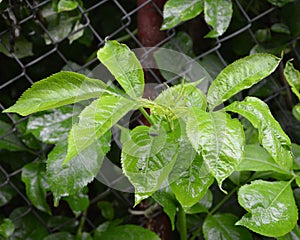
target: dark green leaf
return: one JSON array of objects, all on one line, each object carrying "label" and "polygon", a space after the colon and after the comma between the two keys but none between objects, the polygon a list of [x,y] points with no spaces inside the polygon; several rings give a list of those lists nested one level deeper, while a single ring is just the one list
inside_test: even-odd
[{"label": "dark green leaf", "polygon": [[69,134],[68,143],[68,149],[64,164],[70,161],[74,157],[88,147],[94,140],[99,138],[105,134],[115,124],[126,114],[131,110],[136,109],[136,103],[129,99],[119,96],[104,96],[94,101],[81,112],[79,116],[80,120],[78,124],[74,124]]},{"label": "dark green leaf", "polygon": [[26,188],[26,193],[29,199],[36,208],[49,214],[51,214],[51,211],[49,206],[46,201],[46,194],[49,187],[47,180],[46,171],[46,167],[44,163],[40,162],[33,162],[26,165],[22,168],[22,180],[25,184]]},{"label": "dark green leaf", "polygon": [[67,232],[56,232],[58,233],[54,233],[49,235],[42,240],[75,240],[75,237],[69,233]]},{"label": "dark green leaf", "polygon": [[22,142],[21,142],[19,137],[13,132],[12,131],[12,127],[7,123],[0,120],[0,149],[6,149],[10,151],[27,151],[27,149]]},{"label": "dark green leaf", "polygon": [[197,152],[202,155],[207,166],[210,172],[216,179],[221,189],[222,182],[236,169],[242,158],[244,149],[245,137],[241,123],[236,119],[232,119],[225,113],[220,111],[218,112],[206,112],[198,108],[190,108],[187,123],[187,134],[191,143]]},{"label": "dark green leaf", "polygon": [[164,20],[161,29],[163,30],[171,28],[183,21],[185,21],[193,18],[200,14],[203,10],[203,0],[168,0],[165,4],[164,6],[163,15]]},{"label": "dark green leaf", "polygon": [[139,240],[143,239],[152,240],[160,240],[160,238],[154,233],[149,230],[139,226],[133,225],[124,225],[116,227],[110,229],[106,232],[104,232],[101,239],[114,240]]},{"label": "dark green leaf", "polygon": [[110,131],[109,131],[99,139],[95,141],[78,155],[72,159],[69,163],[62,165],[63,161],[65,158],[67,151],[67,145],[66,141],[59,142],[48,156],[47,165],[47,170],[48,180],[55,199],[55,204],[57,205],[60,198],[66,196],[73,195],[77,193],[85,186],[94,179],[94,178],[98,173],[102,164],[103,159],[105,155],[110,149]]},{"label": "dark green leaf", "polygon": [[275,70],[279,63],[280,59],[273,55],[260,53],[261,54],[254,54],[238,60],[231,64],[221,71],[221,72],[217,77],[212,83],[208,91],[207,98],[208,103],[211,110],[234,95],[242,90],[249,88],[253,85],[269,75]]},{"label": "dark green leaf", "polygon": [[160,189],[153,194],[153,199],[162,206],[164,211],[168,216],[171,222],[172,226],[172,230],[176,229],[175,228],[175,218],[178,205],[178,203],[175,196],[169,187],[168,185],[166,188]]},{"label": "dark green leaf", "polygon": [[282,129],[279,123],[275,120],[270,111],[267,104],[257,98],[252,97],[248,97],[243,101],[239,102],[237,101],[233,103],[226,107],[226,110],[234,112],[239,114],[243,116],[249,120],[255,128],[257,128],[259,132],[259,140],[262,145],[269,153],[273,158],[278,165],[285,169],[290,170],[292,167],[293,162],[293,158],[290,150],[291,142],[289,138]]},{"label": "dark green leaf", "polygon": [[171,184],[171,188],[175,195],[178,201],[179,201],[183,208],[190,208],[200,200],[205,194],[212,183],[213,183],[214,179],[212,175],[208,170],[201,156],[197,155],[188,169],[187,169],[181,173],[179,178]]},{"label": "dark green leaf", "polygon": [[244,228],[239,226],[235,226],[235,222],[239,219],[236,216],[228,213],[219,213],[221,214],[209,215],[207,216],[203,224],[203,232],[205,240],[214,240],[218,239],[227,240],[250,240],[253,238],[248,230]]},{"label": "dark green leaf", "polygon": [[75,0],[59,0],[57,7],[58,8],[58,12],[69,11],[76,9],[78,5],[78,2]]},{"label": "dark green leaf", "polygon": [[[139,126],[131,131],[131,139],[123,145],[122,154],[121,158],[123,171],[135,188],[135,205],[139,203],[142,200],[150,196],[161,187],[162,183],[167,179],[174,165],[178,155],[178,144],[174,138],[166,133],[163,128],[157,129],[144,126]],[[150,133],[154,132],[155,136]]]},{"label": "dark green leaf", "polygon": [[[3,186],[1,186],[0,189],[0,207],[4,206],[5,205],[10,202],[10,201],[14,196],[16,193],[12,187],[8,184]],[[0,176],[0,181],[3,185],[5,181],[4,177],[3,179],[1,174]]]},{"label": "dark green leaf", "polygon": [[264,148],[259,145],[252,144],[254,145],[246,145],[245,148],[245,153],[243,158],[240,164],[238,165],[237,170],[240,171],[273,171],[285,174],[288,173],[285,169],[283,169],[276,163],[272,157]]},{"label": "dark green leaf", "polygon": [[205,213],[207,213],[209,208],[211,208],[213,201],[213,196],[211,191],[209,190],[208,190],[201,200],[190,208],[186,208],[184,209],[187,214]]},{"label": "dark green leaf", "polygon": [[221,35],[225,32],[229,25],[231,20],[233,10],[232,8],[232,4],[231,0],[204,0],[204,14],[205,20],[208,24],[212,26],[213,30],[206,35],[206,37],[213,38],[217,37]]},{"label": "dark green leaf", "polygon": [[106,84],[99,80],[89,78],[81,74],[76,73],[72,72],[66,72],[62,71],[51,76],[38,82],[34,83],[31,88],[26,90],[18,100],[16,104],[5,110],[2,112],[14,112],[18,113],[23,116],[28,115],[35,112],[46,110],[59,107],[65,105],[92,98],[100,97],[106,93],[112,93]]},{"label": "dark green leaf", "polygon": [[66,197],[64,200],[67,201],[74,214],[77,216],[82,212],[86,210],[89,206],[90,203],[88,195],[82,192],[79,192],[78,194]]},{"label": "dark green leaf", "polygon": [[[299,13],[300,1],[298,0],[289,0],[291,3],[287,4],[283,9],[282,7],[281,16],[283,19],[283,20],[288,26],[293,36],[299,36],[300,34],[300,17]],[[288,0],[277,0],[280,1],[288,1]]]},{"label": "dark green leaf", "polygon": [[4,237],[8,239],[9,239],[9,238],[13,233],[15,229],[14,223],[10,220],[12,219],[7,218],[3,220],[0,224],[0,236],[2,235]]},{"label": "dark green leaf", "polygon": [[75,106],[64,106],[57,109],[54,109],[32,115],[29,119],[27,126],[27,133],[32,133],[36,138],[45,143],[54,144],[58,142],[66,139],[74,121],[74,119],[79,113],[79,109]]},{"label": "dark green leaf", "polygon": [[236,185],[240,185],[238,186],[245,184],[250,177],[252,173],[249,171],[239,171],[238,169],[232,173],[229,177],[229,179]]},{"label": "dark green leaf", "polygon": [[292,65],[291,61],[288,61],[286,64],[284,71],[284,75],[289,84],[290,85],[293,92],[299,99],[300,101],[300,92],[299,94],[300,86],[300,72],[294,68],[293,63]]},{"label": "dark green leaf", "polygon": [[[22,58],[32,56],[34,55],[32,50],[33,46],[33,44],[32,42],[27,40],[23,35],[19,35],[21,36],[15,39],[15,41],[16,41],[13,47],[13,52],[17,58],[21,59]],[[13,56],[9,51],[7,48],[10,46],[10,34],[12,33],[7,33],[3,35],[2,36],[2,44],[0,44],[0,52],[4,53],[7,56],[12,58]]]},{"label": "dark green leaf", "polygon": [[292,231],[285,235],[281,237],[278,237],[277,240],[299,240],[300,238],[300,230],[298,225],[296,225],[293,229]]},{"label": "dark green leaf", "polygon": [[253,231],[265,236],[274,237],[278,237],[286,234],[293,229],[297,222],[298,216],[298,212],[293,195],[293,193],[289,182],[280,181],[278,182],[268,182],[260,180],[256,180],[250,184],[242,186],[239,190],[238,195],[238,200],[240,205],[248,211],[236,224],[245,226]]},{"label": "dark green leaf", "polygon": [[288,26],[282,23],[276,23],[272,25],[271,28],[272,31],[277,33],[281,33],[289,35],[291,34]]},{"label": "dark green leaf", "polygon": [[99,225],[95,230],[94,235],[94,239],[96,240],[100,239],[99,240],[103,239],[104,240],[103,235],[105,232],[109,231],[122,223],[124,221],[121,219],[116,219],[112,221],[107,221]]},{"label": "dark green leaf", "polygon": [[113,220],[114,216],[114,211],[113,204],[110,202],[105,201],[101,201],[97,203],[97,206],[100,208],[102,216],[108,220]]},{"label": "dark green leaf", "polygon": [[106,41],[104,47],[99,50],[97,54],[98,58],[109,70],[115,77],[116,79],[128,95],[134,98],[142,97],[144,89],[144,76],[142,67],[140,63],[135,55],[125,44],[121,44],[116,41]]},{"label": "dark green leaf", "polygon": [[283,7],[285,5],[290,2],[294,2],[296,0],[266,0],[269,2],[274,5],[279,7]]}]

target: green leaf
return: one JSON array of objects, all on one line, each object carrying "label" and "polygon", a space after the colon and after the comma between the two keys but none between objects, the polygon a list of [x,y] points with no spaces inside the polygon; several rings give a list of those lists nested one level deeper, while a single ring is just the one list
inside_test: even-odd
[{"label": "green leaf", "polygon": [[26,151],[28,150],[25,145],[21,142],[19,137],[13,132],[12,133],[13,129],[11,125],[5,122],[0,120],[0,149],[6,149],[10,151]]},{"label": "green leaf", "polygon": [[277,238],[277,240],[299,240],[300,238],[300,230],[298,225],[297,225],[291,230],[293,231],[291,231],[285,235]]},{"label": "green leaf", "polygon": [[69,11],[76,9],[78,5],[78,2],[75,0],[60,0],[58,3],[57,7],[58,12]]},{"label": "green leaf", "polygon": [[258,145],[254,144],[252,145],[246,145],[245,148],[245,153],[243,158],[237,168],[237,171],[273,171],[286,174],[287,173],[289,173],[284,169],[283,169],[277,164],[269,153],[262,147]]},{"label": "green leaf", "polygon": [[271,30],[274,32],[279,33],[290,35],[291,33],[289,28],[286,24],[282,23],[276,23],[271,26]]},{"label": "green leaf", "polygon": [[257,180],[249,184],[241,187],[238,192],[238,201],[241,206],[247,210],[247,213],[235,224],[245,226],[253,231],[265,236],[274,237],[278,237],[286,234],[293,229],[297,222],[298,216],[298,212],[293,195],[293,193],[289,182],[280,181],[276,182],[268,182],[261,180]]},{"label": "green leaf", "polygon": [[217,37],[221,35],[225,32],[228,27],[230,23],[233,11],[232,7],[232,3],[231,0],[204,0],[204,13],[205,21],[214,28],[213,29],[213,30],[206,35],[205,37],[213,38]]},{"label": "green leaf", "polygon": [[243,101],[239,102],[237,101],[233,103],[226,107],[226,110],[234,112],[239,114],[243,116],[249,120],[255,128],[257,128],[259,132],[259,140],[262,145],[268,152],[273,158],[278,165],[285,169],[290,170],[292,167],[293,162],[293,158],[290,150],[291,142],[289,138],[282,129],[279,123],[275,120],[270,111],[267,104],[257,98],[253,97],[248,97]]},{"label": "green leaf", "polygon": [[231,64],[221,71],[221,72],[217,77],[212,83],[208,91],[207,98],[208,103],[211,110],[237,93],[245,89],[250,88],[254,84],[266,77],[274,71],[278,65],[280,61],[280,59],[273,55],[260,53],[261,54],[254,54],[238,60]]},{"label": "green leaf", "polygon": [[27,129],[26,133],[32,133],[36,138],[45,143],[54,144],[60,141],[66,140],[66,139],[71,128],[75,117],[79,114],[79,109],[75,106],[64,106],[57,109],[53,109],[43,112],[32,115],[29,119],[27,125]]},{"label": "green leaf", "polygon": [[[154,115],[165,115],[169,112],[174,115],[178,118],[185,116],[189,107],[197,107],[203,110],[206,110],[206,98],[202,91],[195,86],[195,83],[190,83],[186,84],[180,84],[169,88],[161,93],[154,101],[156,103],[164,107],[157,110],[162,110],[162,112],[158,112],[155,108],[151,109],[151,113]],[[175,116],[170,116],[173,117]]]},{"label": "green leaf", "polygon": [[236,169],[242,158],[244,149],[245,137],[241,123],[236,119],[232,119],[225,113],[220,111],[218,112],[206,112],[195,107],[189,109],[187,125],[187,134],[191,143],[196,151],[202,156],[210,172],[216,179],[220,188],[224,179],[228,177]]},{"label": "green leaf", "polygon": [[103,201],[99,201],[97,204],[98,207],[100,208],[102,216],[108,220],[113,220],[114,218],[114,210],[112,202]]},{"label": "green leaf", "polygon": [[119,240],[138,240],[142,239],[153,240],[160,240],[160,238],[154,233],[149,230],[139,226],[133,225],[121,225],[123,226],[119,226],[112,228],[111,228],[106,232],[104,232],[101,236],[103,237],[100,239]]},{"label": "green leaf", "polygon": [[81,212],[85,211],[89,206],[90,203],[88,195],[82,192],[82,191],[78,193],[78,194],[66,197],[64,200],[67,201],[70,207],[75,215],[75,216],[79,216]]},{"label": "green leaf", "polygon": [[58,233],[54,233],[49,235],[42,240],[75,240],[75,237],[69,233],[67,232],[56,232]]},{"label": "green leaf", "polygon": [[116,79],[128,95],[133,98],[137,98],[142,97],[144,90],[144,76],[142,67],[140,63],[135,55],[125,44],[121,44],[116,41],[106,41],[104,47],[100,49],[97,53],[98,58],[108,69],[115,77]]},{"label": "green leaf", "polygon": [[23,116],[25,116],[35,112],[47,110],[52,108],[56,108],[65,105],[74,103],[79,101],[100,97],[104,94],[113,94],[113,93],[106,84],[99,80],[89,78],[81,74],[76,73],[72,72],[67,72],[64,71],[54,74],[49,77],[37,82],[33,84],[31,88],[26,90],[14,105],[7,109],[2,112],[14,112],[18,113]]},{"label": "green leaf", "polygon": [[69,134],[68,143],[68,149],[66,157],[63,164],[65,164],[89,146],[94,140],[99,138],[102,136],[115,124],[126,114],[131,110],[135,109],[136,105],[135,103],[129,99],[118,96],[104,96],[94,101],[81,112],[79,116],[80,119],[78,124],[74,124]]},{"label": "green leaf", "polygon": [[165,4],[164,6],[163,15],[164,20],[161,29],[163,30],[171,28],[183,21],[185,21],[193,18],[200,14],[203,10],[203,0],[168,0]]},{"label": "green leaf", "polygon": [[294,68],[293,63],[292,65],[291,61],[288,61],[285,66],[284,73],[284,75],[287,81],[291,87],[291,89],[293,92],[298,98],[300,101],[300,92],[299,94],[300,86],[300,72]]},{"label": "green leaf", "polygon": [[300,121],[300,103],[299,103],[295,105],[294,106],[292,110],[292,113],[295,118],[299,121]]},{"label": "green leaf", "polygon": [[214,179],[212,175],[208,170],[201,156],[197,155],[193,161],[189,168],[182,172],[179,178],[171,184],[171,188],[175,195],[178,201],[179,201],[183,208],[190,208],[200,200],[205,194],[212,183],[213,183]]},{"label": "green leaf", "polygon": [[281,7],[282,7],[288,3],[296,1],[294,0],[267,0],[267,1],[276,6]]},{"label": "green leaf", "polygon": [[248,230],[244,228],[239,226],[235,226],[235,222],[239,219],[236,216],[228,213],[221,213],[219,214],[211,215],[207,215],[207,216],[203,224],[203,232],[205,240],[214,240],[218,239],[227,240],[250,240],[253,238]]},{"label": "green leaf", "polygon": [[146,126],[139,126],[131,131],[131,139],[124,144],[123,146],[121,158],[123,172],[128,178],[135,188],[135,205],[137,204],[142,200],[150,196],[161,187],[162,183],[166,180],[173,167],[178,155],[178,144],[174,138],[164,132],[163,127],[157,130]]},{"label": "green leaf", "polygon": [[160,189],[153,194],[152,196],[154,200],[162,206],[164,211],[168,216],[171,222],[172,228],[172,230],[175,230],[175,218],[178,205],[178,203],[174,194],[169,187],[168,185],[166,188]]},{"label": "green leaf", "polygon": [[55,205],[58,205],[59,198],[63,197],[76,194],[84,187],[90,182],[91,182],[98,173],[102,164],[103,159],[105,155],[110,149],[110,137],[111,139],[110,131],[109,131],[99,139],[95,141],[84,150],[80,154],[73,158],[71,162],[63,165],[62,164],[67,152],[67,144],[65,140],[57,144],[51,152],[49,153],[47,163],[47,172],[50,188],[54,195]]},{"label": "green leaf", "polygon": [[11,47],[15,56],[20,59],[23,58],[27,57],[32,56],[34,55],[33,50],[33,42],[26,39],[22,34],[17,38],[15,38],[15,42],[13,46],[11,46],[10,39],[11,33],[9,32],[7,32],[2,35],[2,44],[0,44],[0,52],[11,58],[15,57],[11,54],[11,53],[7,48]]},{"label": "green leaf", "polygon": [[186,208],[184,209],[187,214],[205,213],[209,212],[208,211],[208,209],[210,209],[213,203],[213,196],[211,191],[209,190],[208,190],[201,200],[191,207],[190,208]]},{"label": "green leaf", "polygon": [[3,220],[0,225],[0,236],[2,235],[4,237],[8,239],[9,239],[9,238],[13,233],[15,229],[14,223],[13,223],[11,219],[7,218]]},{"label": "green leaf", "polygon": [[25,184],[26,188],[26,193],[28,197],[31,202],[36,208],[49,214],[51,214],[51,211],[49,206],[46,201],[46,194],[49,187],[47,180],[46,171],[46,167],[44,163],[40,162],[31,162],[33,163],[26,164],[22,169],[22,180]]}]

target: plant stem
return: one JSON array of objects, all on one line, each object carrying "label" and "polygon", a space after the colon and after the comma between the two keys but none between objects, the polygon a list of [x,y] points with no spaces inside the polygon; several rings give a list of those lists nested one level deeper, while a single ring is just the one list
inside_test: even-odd
[{"label": "plant stem", "polygon": [[86,209],[84,212],[83,210],[82,216],[81,216],[79,224],[76,235],[79,236],[80,236],[80,235],[82,232],[83,227],[85,222],[87,211]]},{"label": "plant stem", "polygon": [[140,111],[146,119],[150,124],[150,125],[154,125],[154,122],[152,118],[151,117],[143,107],[140,107],[139,109]]},{"label": "plant stem", "polygon": [[211,215],[212,215],[227,201],[237,190],[240,186],[239,185],[237,186],[230,191],[215,207],[208,213]]},{"label": "plant stem", "polygon": [[138,31],[136,30],[138,29],[136,29],[132,31],[132,34],[127,34],[120,37],[116,39],[116,41],[121,42],[123,42],[131,38],[131,35],[136,35]]},{"label": "plant stem", "polygon": [[181,205],[179,208],[178,217],[179,229],[180,239],[183,240],[187,240],[187,232],[186,219],[186,215],[183,208],[182,207]]}]

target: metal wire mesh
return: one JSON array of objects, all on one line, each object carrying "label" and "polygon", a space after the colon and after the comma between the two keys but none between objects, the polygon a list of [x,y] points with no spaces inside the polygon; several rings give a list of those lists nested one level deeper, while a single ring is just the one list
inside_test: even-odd
[{"label": "metal wire mesh", "polygon": [[[139,6],[134,1],[116,0],[86,1],[83,5],[77,7],[81,15],[80,20],[80,27],[57,40],[40,16],[41,9],[51,2],[51,0],[39,1],[24,0],[9,4],[7,8],[2,11],[2,15],[11,12],[15,12],[20,5],[26,10],[26,14],[11,26],[7,26],[0,30],[0,44],[6,49],[9,54],[0,53],[0,111],[12,105],[24,90],[31,86],[34,82],[61,70],[66,64],[72,71],[81,71],[93,68],[98,62],[94,53],[99,47],[103,46],[105,38],[122,40],[132,48],[143,47],[137,36],[137,12],[147,4],[155,4],[150,0]],[[255,34],[257,22],[264,22],[264,19],[272,17],[277,8],[269,7],[262,11],[255,14],[249,10],[251,5],[246,9],[244,4],[238,0],[234,0],[234,11],[239,11],[239,22],[222,36],[214,40],[203,40],[197,51],[194,60],[200,60],[211,53],[215,54],[224,66],[243,55],[239,55],[227,45],[233,44],[233,40],[240,41],[239,37],[243,34],[248,41],[252,41],[253,45],[259,43]],[[36,161],[42,157],[42,150],[34,150],[34,154],[19,155],[20,159],[9,159],[12,155],[0,149],[8,159],[0,159],[0,188],[9,188],[15,191],[14,203],[2,206],[0,212],[8,216],[14,207],[24,206],[26,210],[17,218],[22,218],[29,214],[33,214],[39,222],[45,226],[49,232],[53,232],[63,227],[65,223],[52,229],[45,221],[41,213],[34,208],[25,193],[24,186],[20,180],[21,171],[24,164],[32,161]],[[38,38],[48,38],[49,44],[39,43],[37,49],[33,49],[31,56],[20,58],[12,49],[13,43],[4,40],[6,35],[14,35],[14,31],[22,31],[28,23],[36,26],[31,32]],[[74,43],[70,44],[69,38],[82,30],[90,32],[89,38],[93,39],[91,45],[87,47],[80,47],[85,51],[90,51],[90,57],[83,59],[78,54],[74,56],[73,52],[78,53],[79,44]],[[278,84],[274,79],[270,78],[274,88],[264,102],[275,104],[278,111],[287,112],[286,108],[282,102],[281,94],[287,90],[287,86]],[[19,125],[27,119],[8,114],[2,114],[2,119],[13,126],[11,130],[0,136],[0,140],[8,137],[13,134],[20,135]],[[102,187],[102,191],[94,193],[91,197],[91,205],[111,192],[130,206],[131,202],[123,195],[111,189]],[[180,26],[167,31],[167,37],[156,46],[159,47],[174,37],[179,30],[184,27]],[[294,45],[295,38],[288,45],[293,50],[290,54],[300,62],[300,54]],[[88,229],[95,229],[94,218],[87,214],[85,221]],[[291,126],[293,131],[300,124],[286,121],[283,127],[289,133]],[[10,161],[20,161],[17,168],[9,164]],[[104,12],[109,10],[114,15],[110,17]],[[151,72],[159,82],[159,77],[155,76],[155,72]],[[10,36],[12,41],[17,36]],[[156,11],[162,14],[157,6]],[[70,63],[76,61],[76,65]],[[238,43],[232,47],[236,47]]]}]

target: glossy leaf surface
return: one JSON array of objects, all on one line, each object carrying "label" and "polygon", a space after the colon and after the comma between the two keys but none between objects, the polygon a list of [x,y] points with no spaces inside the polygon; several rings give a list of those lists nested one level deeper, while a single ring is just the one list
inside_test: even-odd
[{"label": "glossy leaf surface", "polygon": [[212,175],[208,170],[204,162],[202,156],[196,155],[193,161],[190,166],[186,170],[181,173],[179,178],[171,184],[171,188],[180,204],[181,204],[183,208],[190,208],[200,200],[206,193],[211,184],[213,183],[214,179]]},{"label": "glossy leaf surface", "polygon": [[78,124],[74,124],[69,134],[68,143],[68,150],[64,164],[71,160],[74,157],[88,147],[94,140],[99,138],[102,136],[127,113],[135,108],[136,104],[132,101],[126,98],[119,96],[104,96],[94,101],[88,106],[80,113],[79,118],[80,119]]},{"label": "glossy leaf surface", "polygon": [[290,2],[294,2],[294,0],[266,0],[269,2],[274,5],[279,7],[283,7],[285,5]]},{"label": "glossy leaf surface", "polygon": [[2,239],[1,235],[2,236],[6,239],[10,239],[10,237],[13,233],[15,229],[14,223],[13,223],[11,219],[7,218],[6,218],[1,222],[0,223],[0,236]]},{"label": "glossy leaf surface", "polygon": [[58,8],[58,12],[69,11],[76,9],[78,5],[78,2],[75,0],[59,0],[57,7]]},{"label": "glossy leaf surface", "polygon": [[123,146],[121,159],[123,171],[135,188],[135,204],[138,204],[142,200],[150,196],[161,187],[163,182],[166,180],[174,165],[178,154],[178,145],[175,139],[165,133],[162,128],[153,135],[152,134],[153,129],[146,126],[139,126],[131,131],[131,139],[124,144]]},{"label": "glossy leaf surface", "polygon": [[261,53],[259,54],[254,54],[238,60],[229,65],[224,69],[221,72],[217,77],[212,83],[208,91],[207,98],[208,103],[211,110],[237,93],[252,86],[254,84],[266,77],[274,71],[278,65],[280,61],[280,59],[270,54]]},{"label": "glossy leaf surface", "polygon": [[226,107],[226,110],[234,112],[239,114],[243,116],[249,120],[255,128],[257,128],[259,132],[259,140],[262,145],[269,153],[273,158],[277,164],[278,164],[283,168],[288,170],[292,168],[293,158],[290,150],[291,142],[289,138],[282,129],[279,123],[275,120],[270,111],[267,104],[257,98],[253,97],[248,97],[243,101],[239,102],[237,101],[233,103]]},{"label": "glossy leaf surface", "polygon": [[142,239],[153,240],[160,240],[160,239],[156,234],[149,230],[139,226],[133,225],[122,225],[124,226],[119,226],[112,228],[111,228],[106,232],[104,232],[101,236],[103,237],[100,239],[119,240],[138,240]]},{"label": "glossy leaf surface", "polygon": [[290,85],[293,92],[299,99],[300,101],[300,92],[299,94],[300,86],[300,72],[294,68],[293,63],[292,65],[291,61],[288,61],[286,64],[284,71],[284,75],[289,84]]},{"label": "glossy leaf surface", "polygon": [[278,182],[268,182],[260,180],[256,180],[250,184],[242,186],[238,193],[238,200],[240,205],[248,211],[236,224],[245,226],[255,232],[270,237],[278,237],[286,234],[292,230],[297,222],[298,216],[298,212],[291,187],[289,182],[280,181]]},{"label": "glossy leaf surface", "polygon": [[206,112],[196,108],[190,108],[187,123],[187,134],[191,143],[197,152],[202,155],[207,166],[210,172],[217,180],[220,188],[224,179],[228,177],[236,168],[242,158],[244,149],[245,137],[241,123],[236,119],[231,119],[225,112]]},{"label": "glossy leaf surface", "polygon": [[231,0],[204,0],[204,13],[205,21],[211,26],[212,26],[213,30],[206,35],[206,37],[213,38],[217,37],[221,35],[225,32],[228,27],[230,23],[233,11],[232,7],[232,3]]},{"label": "glossy leaf surface", "polygon": [[259,145],[252,144],[254,145],[246,145],[245,148],[245,153],[243,158],[241,162],[237,167],[237,171],[273,171],[282,173],[286,174],[288,172],[280,167],[274,160],[270,154],[262,147]]},{"label": "glossy leaf surface", "polygon": [[203,0],[169,0],[164,4],[163,17],[164,18],[163,23],[161,29],[165,30],[173,27],[180,23],[180,22],[188,20],[193,18],[200,14],[203,10]]},{"label": "glossy leaf surface", "polygon": [[121,44],[116,41],[106,41],[104,47],[99,50],[97,54],[98,58],[109,70],[115,77],[116,79],[128,95],[134,98],[142,97],[144,90],[144,75],[143,70],[139,61],[135,55],[125,44]]},{"label": "glossy leaf surface", "polygon": [[32,87],[26,90],[14,105],[3,111],[6,112],[15,112],[23,116],[29,115],[29,114],[54,108],[92,98],[100,97],[104,94],[114,94],[109,88],[106,84],[99,80],[89,78],[83,75],[78,73],[62,71],[58,73],[54,74],[49,77],[37,82],[32,85]]},{"label": "glossy leaf surface", "polygon": [[47,180],[46,171],[46,167],[44,163],[40,162],[33,162],[26,165],[22,168],[22,180],[25,184],[26,188],[26,193],[31,202],[36,208],[49,214],[51,214],[50,208],[46,201],[46,196],[47,190],[49,187]]},{"label": "glossy leaf surface", "polygon": [[235,222],[239,219],[236,216],[228,213],[221,213],[219,214],[211,215],[207,215],[207,216],[203,224],[203,232],[205,240],[214,240],[218,239],[227,240],[250,240],[253,238],[248,230],[244,228],[239,226],[235,226]]},{"label": "glossy leaf surface", "polygon": [[95,141],[84,150],[78,155],[72,159],[69,163],[62,165],[66,155],[67,151],[67,143],[63,141],[57,144],[51,152],[49,153],[47,163],[47,172],[50,188],[53,193],[55,201],[55,205],[57,205],[60,198],[63,197],[76,194],[85,186],[92,181],[99,171],[105,154],[109,151],[110,147],[110,132],[105,133],[100,139]]}]

